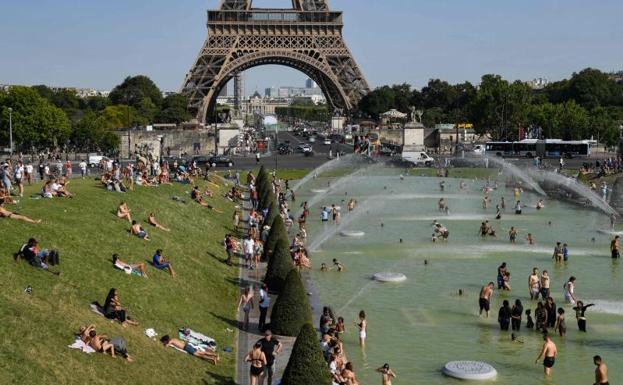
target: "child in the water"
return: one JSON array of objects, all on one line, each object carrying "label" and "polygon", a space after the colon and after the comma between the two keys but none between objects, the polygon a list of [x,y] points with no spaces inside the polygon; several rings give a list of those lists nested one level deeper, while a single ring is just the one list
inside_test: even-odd
[{"label": "child in the water", "polygon": [[534,327],[534,322],[531,315],[531,310],[529,309],[528,308],[525,312],[527,319],[527,323],[526,327],[529,329],[533,329]]}]

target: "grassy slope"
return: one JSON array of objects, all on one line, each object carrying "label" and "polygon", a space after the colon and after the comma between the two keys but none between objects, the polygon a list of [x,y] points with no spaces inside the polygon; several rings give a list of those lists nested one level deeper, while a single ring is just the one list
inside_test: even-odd
[{"label": "grassy slope", "polygon": [[[235,328],[235,302],[238,291],[237,269],[227,267],[215,258],[225,258],[221,242],[224,233],[230,226],[233,203],[219,197],[210,201],[225,214],[218,214],[189,201],[189,187],[180,185],[142,188],[127,194],[109,193],[100,188],[95,181],[71,181],[70,190],[76,194],[75,199],[33,200],[24,197],[19,205],[8,208],[45,221],[41,225],[34,225],[0,218],[0,269],[3,273],[0,287],[0,383],[43,384],[230,384],[235,368],[235,353],[222,353],[221,365],[215,367],[208,363],[162,346],[143,335],[145,327],[154,327],[159,334],[177,335],[177,327],[187,326],[215,338],[221,351],[227,345],[235,348],[234,333],[225,330]],[[111,336],[124,336],[135,362],[131,363],[99,354],[89,355],[67,348],[79,326],[95,322],[99,332]],[[14,263],[12,253],[31,236],[39,240],[41,247],[60,250],[62,275],[58,277],[34,268],[24,262]],[[178,276],[174,279],[167,273],[148,268],[149,279],[129,275],[111,268],[111,254],[117,252],[124,261],[135,262],[150,260],[156,248],[163,248],[165,257],[171,259]],[[124,328],[89,311],[89,303],[95,300],[103,302],[110,287],[118,288],[122,304],[129,309],[129,314],[141,322],[141,326]],[[141,222],[152,238],[150,243],[128,235],[129,224],[113,215],[121,199],[127,201],[135,218]],[[169,233],[156,230],[145,224],[149,211],[155,211],[159,222],[174,230]],[[169,199],[174,194],[189,202],[184,204]],[[29,285],[33,285],[33,294],[29,296],[22,291]],[[38,188],[27,188],[27,194],[34,193]]]}]

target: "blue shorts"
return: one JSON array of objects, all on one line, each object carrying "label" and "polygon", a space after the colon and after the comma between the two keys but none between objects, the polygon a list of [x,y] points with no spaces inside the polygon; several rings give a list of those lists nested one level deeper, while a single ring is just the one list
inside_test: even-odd
[{"label": "blue shorts", "polygon": [[147,235],[147,234],[144,230],[140,230],[142,231],[138,231],[140,232],[137,234],[139,238],[143,238],[144,239]]},{"label": "blue shorts", "polygon": [[169,268],[169,265],[171,265],[167,262],[163,264],[156,264],[152,265],[157,269],[162,270]]},{"label": "blue shorts", "polygon": [[186,343],[183,350],[189,354],[194,355],[197,351],[197,349],[193,347],[193,346],[187,343]]}]

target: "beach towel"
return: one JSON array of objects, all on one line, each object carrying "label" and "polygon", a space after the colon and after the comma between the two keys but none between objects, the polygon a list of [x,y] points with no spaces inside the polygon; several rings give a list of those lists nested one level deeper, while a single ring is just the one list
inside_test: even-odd
[{"label": "beach towel", "polygon": [[92,303],[91,305],[90,303],[90,308],[93,312],[102,316],[103,317],[105,317],[103,310],[98,304],[94,303]]},{"label": "beach towel", "polygon": [[216,341],[212,338],[188,328],[179,328],[178,333],[179,338],[184,341],[187,342],[193,346],[202,350],[216,350]]},{"label": "beach towel", "polygon": [[146,328],[144,332],[146,336],[148,336],[150,338],[155,338],[158,334],[155,330],[154,328]]},{"label": "beach towel", "polygon": [[86,344],[81,340],[79,336],[77,336],[74,343],[72,345],[68,345],[69,348],[73,349],[77,349],[85,353],[90,354],[95,352],[95,350]]}]

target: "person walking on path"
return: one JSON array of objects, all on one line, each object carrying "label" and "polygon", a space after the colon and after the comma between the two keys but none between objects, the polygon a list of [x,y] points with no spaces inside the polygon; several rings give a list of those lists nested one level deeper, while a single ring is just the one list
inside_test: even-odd
[{"label": "person walking on path", "polygon": [[264,328],[266,323],[266,317],[270,304],[270,298],[268,294],[267,284],[263,284],[259,292],[259,302],[258,304],[260,313],[259,320],[258,329],[262,332]]},{"label": "person walking on path", "polygon": [[249,315],[252,308],[253,310],[253,292],[252,294],[251,289],[248,285],[240,296],[239,301],[237,308],[239,309],[242,305],[242,309],[244,313],[244,319],[242,327],[243,330],[248,330],[249,322]]},{"label": "person walking on path", "polygon": [[[266,330],[264,333],[264,337],[257,342],[261,344],[261,350],[265,355],[266,359],[265,376],[268,385],[272,385],[273,381],[273,377],[275,372],[275,360],[278,354],[282,351],[283,347],[280,341],[273,337],[271,330]],[[263,377],[259,384],[259,385],[263,385]]]},{"label": "person walking on path", "polygon": [[255,385],[262,382],[265,374],[265,368],[267,361],[265,354],[261,351],[262,345],[260,342],[256,342],[251,351],[249,351],[245,358],[245,361],[250,363],[250,385]]}]

